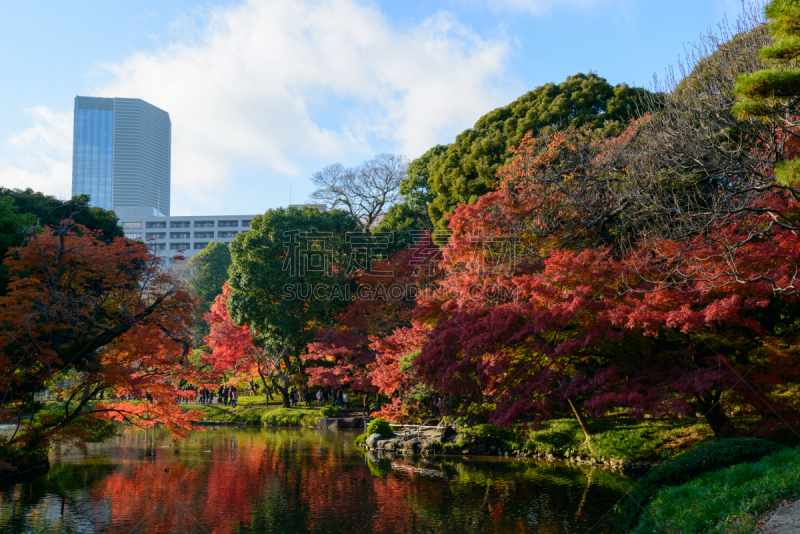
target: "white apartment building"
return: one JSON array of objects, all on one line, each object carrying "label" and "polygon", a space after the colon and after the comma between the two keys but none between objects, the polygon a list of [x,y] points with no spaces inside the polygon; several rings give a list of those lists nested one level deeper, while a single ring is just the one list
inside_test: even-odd
[{"label": "white apartment building", "polygon": [[119,218],[126,237],[136,240],[142,240],[163,258],[170,258],[176,255],[179,250],[183,250],[182,255],[187,259],[206,247],[211,241],[229,243],[240,233],[248,231],[254,215],[176,216],[165,216],[154,209],[146,208],[120,208],[115,211]]}]

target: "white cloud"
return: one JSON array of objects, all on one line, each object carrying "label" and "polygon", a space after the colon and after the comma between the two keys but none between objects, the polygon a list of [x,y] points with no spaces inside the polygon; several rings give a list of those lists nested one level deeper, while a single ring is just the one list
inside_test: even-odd
[{"label": "white cloud", "polygon": [[[542,15],[550,13],[553,9],[564,7],[570,8],[585,9],[589,8],[601,3],[610,3],[609,0],[492,0],[486,4],[494,10],[519,11],[527,12],[533,15]],[[485,3],[481,0],[464,0],[470,3]],[[620,0],[616,0],[614,4],[619,4]]]},{"label": "white cloud", "polygon": [[[260,168],[274,159],[273,168],[283,176],[295,176],[300,183],[321,166],[336,161],[350,162],[371,157],[385,147],[414,158],[436,143],[451,139],[489,109],[507,103],[514,95],[503,90],[505,70],[511,46],[506,36],[484,39],[444,11],[413,25],[398,36],[401,28],[393,26],[379,10],[352,0],[264,2],[254,1],[213,13],[202,35],[184,35],[144,61],[144,52],[107,67],[114,75],[114,81],[98,89],[97,94],[142,98],[170,112],[173,126],[173,211],[182,210],[180,198],[211,207],[220,205],[220,186],[243,187],[246,182],[233,184],[231,176],[240,167]],[[288,148],[291,159],[281,154],[276,144]]]},{"label": "white cloud", "polygon": [[[443,10],[403,28],[392,23],[377,7],[355,0],[298,0],[291,2],[264,2],[253,0],[212,12],[194,29],[184,27],[152,55],[142,51],[115,63],[95,65],[91,70],[109,74],[109,81],[94,88],[89,95],[141,98],[169,112],[172,122],[172,214],[220,210],[266,165],[273,164],[241,198],[236,208],[254,211],[286,203],[273,197],[287,189],[291,177],[296,200],[312,190],[307,175],[332,162],[353,164],[372,157],[377,152],[392,151],[413,158],[438,143],[447,142],[489,110],[509,102],[521,89],[505,75],[512,45],[507,35],[483,37]],[[48,193],[69,196],[71,189],[72,112],[35,108],[27,111],[34,129],[48,141],[44,143],[28,128],[9,138],[0,152],[0,184],[13,188],[36,168],[23,184]],[[58,153],[39,165],[54,146],[61,143]],[[292,143],[285,155],[279,149]]]},{"label": "white cloud", "polygon": [[65,198],[71,197],[71,174],[73,113],[55,111],[43,106],[23,110],[28,127],[6,139],[0,159],[0,185],[10,188],[30,188]]}]

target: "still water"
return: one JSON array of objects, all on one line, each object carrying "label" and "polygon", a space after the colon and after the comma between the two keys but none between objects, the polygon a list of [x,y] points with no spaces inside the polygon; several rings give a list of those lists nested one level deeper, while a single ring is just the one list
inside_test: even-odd
[{"label": "still water", "polygon": [[515,459],[442,457],[375,461],[353,443],[355,433],[281,428],[220,428],[194,433],[186,440],[173,443],[166,431],[130,432],[101,444],[90,445],[87,451],[53,450],[51,471],[24,483],[0,487],[0,532],[7,533],[289,533],[529,533],[598,533],[614,531],[603,517],[632,483],[622,476],[590,468]]}]

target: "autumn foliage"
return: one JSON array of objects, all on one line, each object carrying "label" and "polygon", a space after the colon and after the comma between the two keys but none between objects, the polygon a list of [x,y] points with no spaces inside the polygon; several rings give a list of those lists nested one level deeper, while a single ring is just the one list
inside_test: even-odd
[{"label": "autumn foliage", "polygon": [[[625,152],[634,149],[644,118],[613,139],[599,139],[586,132],[570,130],[522,140],[514,159],[500,171],[500,186],[472,204],[459,206],[448,222],[452,235],[440,258],[441,282],[422,295],[414,312],[417,334],[409,344],[407,326],[375,344],[378,360],[398,367],[393,376],[385,366],[372,376],[389,396],[398,389],[401,360],[413,359],[413,368],[423,382],[445,396],[451,415],[506,425],[552,418],[567,411],[581,418],[583,409],[597,417],[619,406],[635,416],[679,416],[697,413],[705,417],[718,437],[743,432],[772,433],[780,424],[798,421],[798,406],[791,392],[799,380],[794,315],[797,305],[800,240],[791,230],[770,224],[770,216],[754,210],[711,225],[705,234],[672,239],[642,233],[636,240],[626,234],[642,223],[635,211],[635,198],[625,195]],[[758,201],[787,212],[798,208],[786,194],[767,192]],[[733,410],[748,415],[748,428],[736,428],[727,415]],[[403,414],[401,396],[384,415]],[[768,229],[755,239],[753,230]]]},{"label": "autumn foliage", "polygon": [[283,352],[258,345],[254,340],[254,334],[248,324],[236,325],[230,317],[227,304],[232,291],[226,282],[222,287],[222,293],[216,297],[209,313],[204,316],[211,329],[205,340],[210,352],[204,355],[204,360],[213,370],[212,377],[219,378],[225,374],[245,379],[259,378],[265,390],[271,385],[280,382],[288,383],[288,371]]},{"label": "autumn foliage", "polygon": [[[4,261],[10,275],[9,293],[0,298],[0,389],[2,396],[0,423],[13,425],[13,432],[0,438],[3,448],[11,451],[44,447],[55,440],[81,440],[84,426],[71,424],[77,420],[89,422],[95,418],[125,420],[146,428],[160,422],[178,436],[190,428],[193,413],[182,413],[177,406],[181,386],[193,373],[187,364],[188,336],[195,301],[185,287],[169,275],[144,245],[119,237],[106,244],[93,232],[66,219],[59,228],[47,228],[28,236],[23,246],[10,250]],[[47,389],[66,402],[62,412],[39,415],[21,423],[19,417],[34,412],[33,394]],[[101,390],[107,398],[142,399],[133,401],[89,403]]]}]

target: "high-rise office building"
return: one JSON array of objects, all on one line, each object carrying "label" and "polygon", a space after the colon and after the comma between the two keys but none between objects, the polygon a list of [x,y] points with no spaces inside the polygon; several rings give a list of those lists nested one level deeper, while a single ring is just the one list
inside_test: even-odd
[{"label": "high-rise office building", "polygon": [[92,205],[108,209],[131,208],[152,208],[156,212],[169,216],[170,209],[171,122],[168,113],[140,99],[86,97],[76,96],[74,118],[72,194],[89,194]]}]

